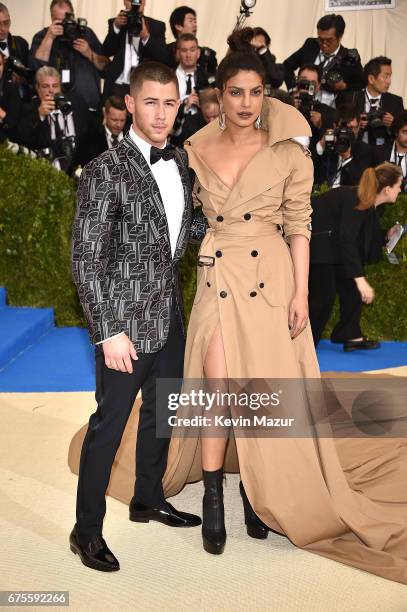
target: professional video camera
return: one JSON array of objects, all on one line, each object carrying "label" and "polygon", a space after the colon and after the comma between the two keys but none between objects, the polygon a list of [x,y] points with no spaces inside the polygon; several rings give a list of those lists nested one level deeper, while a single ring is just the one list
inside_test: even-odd
[{"label": "professional video camera", "polygon": [[59,94],[55,94],[54,98],[55,104],[55,110],[59,110],[65,115],[69,114],[72,110],[72,102],[62,93],[57,93]]},{"label": "professional video camera", "polygon": [[139,37],[143,26],[142,19],[142,15],[140,11],[141,4],[141,0],[131,0],[131,7],[130,11],[122,11],[119,13],[127,18],[127,29],[130,42],[133,37]]},{"label": "professional video camera", "polygon": [[323,88],[329,91],[334,91],[334,86],[342,80],[344,79],[342,71],[342,67],[352,66],[356,65],[360,61],[360,57],[357,49],[348,49],[345,56],[343,56],[339,53],[334,57],[327,70],[323,72],[323,77],[321,81]]},{"label": "professional video camera", "polygon": [[343,153],[348,150],[351,146],[355,139],[354,133],[352,129],[347,127],[338,127],[338,128],[326,130],[325,135],[325,150],[328,154],[330,153],[334,153],[338,154]]},{"label": "professional video camera", "polygon": [[72,43],[75,39],[81,38],[85,35],[88,22],[85,18],[78,18],[76,21],[73,13],[66,13],[64,19],[60,22],[63,28],[63,32],[62,39]]}]

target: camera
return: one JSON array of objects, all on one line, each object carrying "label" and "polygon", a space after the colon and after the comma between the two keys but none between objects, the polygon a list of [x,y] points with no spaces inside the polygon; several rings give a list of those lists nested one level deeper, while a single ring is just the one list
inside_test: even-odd
[{"label": "camera", "polygon": [[349,67],[354,66],[361,60],[357,49],[348,49],[345,56],[343,56],[339,53],[336,55],[323,76],[321,83],[324,88],[329,91],[334,91],[335,85],[344,79],[342,71],[343,67]]},{"label": "camera", "polygon": [[328,153],[336,153],[338,154],[343,153],[349,149],[354,141],[354,134],[352,129],[347,127],[339,127],[335,129],[330,129],[326,130],[325,135],[325,151]]},{"label": "camera", "polygon": [[309,111],[314,110],[314,106],[316,90],[316,82],[307,79],[301,78],[296,79],[295,93],[300,101],[300,105],[299,109],[302,111]]},{"label": "camera", "polygon": [[69,114],[72,110],[72,102],[62,93],[57,93],[59,94],[55,94],[54,98],[55,106],[55,110],[59,110],[60,111],[65,115]]},{"label": "camera", "polygon": [[34,76],[35,71],[30,69],[21,62],[17,57],[10,56],[6,59],[5,66],[5,74],[6,80],[12,79],[11,78],[12,73],[16,73],[17,75],[26,79],[27,80]]},{"label": "camera", "polygon": [[367,120],[369,128],[378,128],[384,126],[383,119],[384,114],[385,114],[383,109],[379,107],[370,108],[369,112],[362,115],[365,120]]},{"label": "camera", "polygon": [[127,16],[128,23],[127,27],[129,38],[139,37],[143,26],[142,20],[142,16],[140,12],[141,0],[131,0],[131,8],[129,12],[124,11],[121,13]]},{"label": "camera", "polygon": [[86,32],[88,21],[84,18],[78,18],[76,21],[73,13],[66,13],[64,18],[61,23],[63,29],[63,33],[62,38],[68,42],[72,42],[77,39],[83,37]]}]

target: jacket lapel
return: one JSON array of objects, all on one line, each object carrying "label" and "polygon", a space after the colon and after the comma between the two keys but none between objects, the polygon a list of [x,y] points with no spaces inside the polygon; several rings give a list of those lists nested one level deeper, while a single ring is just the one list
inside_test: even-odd
[{"label": "jacket lapel", "polygon": [[175,155],[175,159],[180,175],[183,187],[184,199],[184,207],[180,231],[177,242],[176,248],[174,254],[173,261],[178,261],[182,256],[189,239],[189,230],[192,207],[192,197],[189,173],[188,168],[179,150],[177,148]]}]

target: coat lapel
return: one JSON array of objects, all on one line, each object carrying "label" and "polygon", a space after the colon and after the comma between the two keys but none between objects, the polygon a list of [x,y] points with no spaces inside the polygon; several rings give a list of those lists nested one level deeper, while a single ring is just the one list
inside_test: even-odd
[{"label": "coat lapel", "polygon": [[177,148],[175,155],[175,159],[180,175],[183,187],[184,197],[184,207],[180,232],[178,238],[173,260],[178,261],[182,256],[189,239],[189,230],[192,207],[192,197],[189,173],[188,168],[179,150]]}]

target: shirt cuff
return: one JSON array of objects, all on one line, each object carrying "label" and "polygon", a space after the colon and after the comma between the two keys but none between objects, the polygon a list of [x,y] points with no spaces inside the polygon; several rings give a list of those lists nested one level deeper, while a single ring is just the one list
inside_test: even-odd
[{"label": "shirt cuff", "polygon": [[116,26],[113,22],[113,29],[115,34],[118,35],[120,33],[120,29],[116,27]]},{"label": "shirt cuff", "polygon": [[316,145],[316,150],[317,154],[321,156],[324,152],[324,148],[322,146],[320,142],[319,141]]},{"label": "shirt cuff", "polygon": [[107,341],[117,337],[125,333],[123,332],[119,332],[121,333],[115,334],[115,335],[105,339],[101,341],[96,343],[96,345],[98,345],[102,344]]},{"label": "shirt cuff", "polygon": [[141,42],[143,45],[144,46],[148,43],[150,36],[147,37],[147,38],[143,40],[142,38],[141,41]]}]

